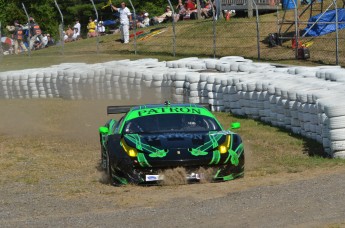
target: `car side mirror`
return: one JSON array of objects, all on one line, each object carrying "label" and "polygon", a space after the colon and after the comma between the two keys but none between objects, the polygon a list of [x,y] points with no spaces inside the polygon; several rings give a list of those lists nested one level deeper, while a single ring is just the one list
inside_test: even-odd
[{"label": "car side mirror", "polygon": [[231,123],[231,125],[230,129],[239,129],[241,126],[240,122],[233,122],[235,123]]},{"label": "car side mirror", "polygon": [[103,135],[106,134],[108,134],[109,130],[107,127],[102,126],[102,127],[99,128],[99,133]]}]

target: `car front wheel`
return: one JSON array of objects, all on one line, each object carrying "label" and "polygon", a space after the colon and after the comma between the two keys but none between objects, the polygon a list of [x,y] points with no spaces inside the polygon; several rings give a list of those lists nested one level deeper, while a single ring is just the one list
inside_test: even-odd
[{"label": "car front wheel", "polygon": [[126,184],[127,182],[127,180],[119,175],[117,171],[116,172],[116,168],[113,163],[110,159],[108,155],[108,153],[106,153],[106,171],[109,183],[112,185],[116,186],[120,186]]}]

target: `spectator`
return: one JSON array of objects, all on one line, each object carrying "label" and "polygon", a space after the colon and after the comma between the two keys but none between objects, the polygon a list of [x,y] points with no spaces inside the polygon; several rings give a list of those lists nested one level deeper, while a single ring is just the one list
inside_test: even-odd
[{"label": "spectator", "polygon": [[[45,46],[45,44],[43,42],[43,37],[42,32],[39,25],[36,23],[33,17],[30,17],[29,20],[30,36],[31,34],[30,43],[30,50],[34,48],[33,47],[38,40],[41,43],[39,47],[44,48]],[[35,49],[37,49],[36,47]]]},{"label": "spectator", "polygon": [[123,43],[129,43],[129,25],[132,20],[132,18],[130,10],[127,8],[125,3],[123,1],[121,4],[121,8],[118,8],[116,7],[111,4],[111,8],[119,12],[120,16],[120,22],[121,26],[120,27],[122,38]]},{"label": "spectator", "polygon": [[74,32],[70,25],[69,24],[67,30],[63,33],[65,33],[64,36],[64,41],[67,42],[71,42],[74,34]]},{"label": "spectator", "polygon": [[103,24],[103,21],[99,21],[98,25],[97,26],[97,33],[100,35],[105,35],[105,28]]},{"label": "spectator", "polygon": [[137,23],[137,27],[143,28],[146,27],[150,26],[150,20],[148,16],[150,15],[146,12],[144,12],[142,16],[143,20],[142,18],[142,21],[138,21]]},{"label": "spectator", "polygon": [[43,36],[42,43],[41,41],[42,45],[45,45],[42,47],[46,47],[48,43],[48,38],[47,34],[44,34]]},{"label": "spectator", "polygon": [[196,0],[186,0],[185,5],[185,7],[187,11],[186,15],[184,19],[197,19],[197,7],[195,1]]},{"label": "spectator", "polygon": [[166,22],[170,20],[172,20],[172,15],[173,17],[172,12],[170,6],[166,6],[165,12],[162,15],[152,18],[151,24],[156,24]]},{"label": "spectator", "polygon": [[42,48],[43,42],[42,42],[38,39],[36,39],[33,43],[32,50],[38,50],[38,49]]},{"label": "spectator", "polygon": [[184,4],[183,5],[182,0],[179,0],[177,5],[176,6],[176,12],[180,12],[181,10],[184,11],[186,10]]},{"label": "spectator", "polygon": [[14,54],[14,43],[13,34],[15,30],[15,26],[11,25],[12,26],[7,25],[6,28],[12,35],[11,34],[12,39],[8,40],[11,42],[7,42],[5,43],[9,46],[8,49],[8,54]]},{"label": "spectator", "polygon": [[19,54],[19,48],[24,49],[22,50],[26,52],[28,51],[26,47],[23,42],[24,38],[24,34],[23,27],[21,24],[20,25],[17,19],[15,22],[14,20],[14,27],[15,25],[13,36],[14,42],[15,54]]},{"label": "spectator", "polygon": [[97,36],[96,29],[96,23],[94,23],[98,21],[96,20],[94,21],[90,16],[89,21],[89,22],[87,26],[88,31],[87,36],[88,38],[95,37]]},{"label": "spectator", "polygon": [[186,0],[185,5],[186,10],[193,11],[197,9],[196,6],[195,1],[193,0]]},{"label": "spectator", "polygon": [[211,0],[208,0],[205,4],[204,8],[201,9],[201,16],[205,18],[208,18],[213,16],[212,5],[212,4]]},{"label": "spectator", "polygon": [[79,22],[79,20],[77,17],[75,20],[76,22],[74,26],[73,25],[73,30],[74,32],[72,37],[72,41],[74,41],[80,39],[80,36],[81,26]]},{"label": "spectator", "polygon": [[176,8],[177,15],[175,17],[175,21],[182,20],[184,19],[182,18],[184,18],[186,14],[186,10],[185,6],[182,2],[182,0],[179,0],[177,5]]},{"label": "spectator", "polygon": [[47,45],[50,46],[56,45],[55,44],[55,39],[54,41],[53,36],[52,38],[50,34],[47,34],[48,41]]},{"label": "spectator", "polygon": [[136,20],[136,24],[138,24],[138,22],[142,22],[144,18],[144,12],[139,13],[141,14],[137,14],[134,18],[133,16],[133,20]]}]

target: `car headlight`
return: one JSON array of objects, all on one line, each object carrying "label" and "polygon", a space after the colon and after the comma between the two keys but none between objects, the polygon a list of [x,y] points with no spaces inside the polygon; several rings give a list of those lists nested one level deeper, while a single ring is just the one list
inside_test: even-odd
[{"label": "car headlight", "polygon": [[231,138],[230,135],[226,135],[226,139],[225,140],[222,144],[218,146],[218,149],[221,154],[227,153],[229,149],[230,145]]},{"label": "car headlight", "polygon": [[137,157],[138,152],[136,148],[131,147],[127,145],[124,139],[121,140],[121,145],[127,154],[131,157]]}]

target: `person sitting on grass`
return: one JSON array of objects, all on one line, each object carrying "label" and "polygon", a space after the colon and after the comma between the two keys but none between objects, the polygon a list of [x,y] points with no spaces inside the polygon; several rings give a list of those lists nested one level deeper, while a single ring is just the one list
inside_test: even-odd
[{"label": "person sitting on grass", "polygon": [[105,26],[103,25],[103,21],[99,21],[97,27],[97,31],[98,35],[105,35]]},{"label": "person sitting on grass", "polygon": [[208,0],[205,4],[204,8],[201,9],[201,16],[205,18],[209,18],[213,16],[212,4],[211,0]]},{"label": "person sitting on grass", "polygon": [[142,19],[140,22],[138,19],[137,26],[137,27],[142,28],[144,28],[150,26],[150,20],[148,16],[150,15],[146,12],[143,12],[141,16],[142,18]]},{"label": "person sitting on grass", "polygon": [[186,10],[185,6],[182,1],[183,0],[179,0],[177,5],[176,7],[176,11],[177,13],[175,17],[175,21],[182,20],[183,20],[183,19],[186,14]]},{"label": "person sitting on grass", "polygon": [[88,31],[87,36],[89,38],[96,37],[97,35],[96,28],[96,24],[94,20],[93,21],[92,17],[89,17],[89,22],[87,26]]},{"label": "person sitting on grass", "polygon": [[72,40],[72,38],[74,34],[74,32],[70,25],[68,25],[68,27],[66,31],[63,33],[65,33],[64,36],[64,41],[67,42],[71,42]]},{"label": "person sitting on grass", "polygon": [[164,13],[162,15],[158,16],[155,17],[151,19],[151,24],[157,24],[167,22],[171,20],[172,18],[172,12],[170,6],[167,6]]}]

